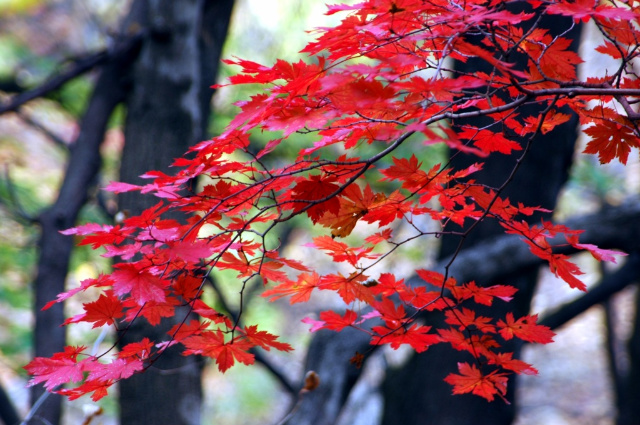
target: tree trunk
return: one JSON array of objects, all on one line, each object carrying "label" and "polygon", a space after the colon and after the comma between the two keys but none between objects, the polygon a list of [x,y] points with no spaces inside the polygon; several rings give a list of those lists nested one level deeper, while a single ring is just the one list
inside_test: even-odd
[{"label": "tree trunk", "polygon": [[[138,41],[129,40],[123,42],[129,46],[123,50],[123,54],[106,65],[101,72],[81,123],[79,134],[73,145],[62,185],[56,202],[40,216],[41,234],[38,244],[39,250],[38,268],[33,290],[35,294],[34,310],[35,314],[34,349],[36,357],[49,357],[54,353],[63,351],[65,343],[65,329],[60,325],[64,322],[63,304],[57,304],[45,311],[41,311],[43,306],[65,290],[65,285],[73,243],[73,237],[63,235],[59,232],[74,226],[79,212],[87,200],[88,192],[100,169],[101,159],[99,150],[108,121],[115,107],[124,99],[126,91],[123,80],[127,68],[137,51]],[[61,397],[57,395],[50,395],[34,415],[30,423],[45,423],[55,425],[60,422],[61,408]],[[44,393],[43,386],[36,386],[31,393],[32,402],[38,400]]]},{"label": "tree trunk", "polygon": [[638,423],[640,416],[640,291],[637,290],[635,301],[635,316],[632,334],[627,344],[629,365],[622,377],[622,390],[618,397],[618,412],[617,425],[633,425]]},{"label": "tree trunk", "polygon": [[[127,100],[127,115],[125,127],[125,145],[122,158],[120,180],[126,182],[140,184],[138,176],[150,170],[170,172],[168,167],[175,159],[185,153],[190,146],[204,138],[212,92],[208,87],[214,83],[220,55],[230,18],[233,1],[175,0],[149,0],[138,3],[139,26],[149,29],[151,37],[143,47],[133,73],[134,87]],[[201,389],[201,363],[191,357],[183,357],[177,347],[166,351],[154,365],[145,372],[120,383],[120,424],[127,425],[161,423],[176,425],[192,425],[200,423]],[[166,338],[166,331],[176,323],[181,322],[184,315],[179,312],[173,319],[163,321],[160,327],[151,328],[140,320],[128,331],[120,342],[123,345],[153,334]],[[119,207],[133,214],[138,214],[159,200],[134,193],[121,195]]]}]

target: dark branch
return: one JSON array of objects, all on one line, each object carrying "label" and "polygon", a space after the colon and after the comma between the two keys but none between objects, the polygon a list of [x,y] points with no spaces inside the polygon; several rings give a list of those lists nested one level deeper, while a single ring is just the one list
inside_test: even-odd
[{"label": "dark branch", "polygon": [[96,53],[91,54],[74,62],[73,66],[65,71],[54,76],[41,85],[31,90],[26,91],[13,97],[7,102],[0,106],[0,114],[16,110],[24,104],[32,100],[43,96],[50,92],[59,88],[71,80],[93,69],[110,61],[126,55],[141,43],[144,34],[141,32],[116,44],[113,48],[106,49]]},{"label": "dark branch", "polygon": [[[124,100],[127,90],[126,76],[131,63],[137,56],[139,51],[130,39],[122,44],[129,46],[125,50],[120,43],[117,50],[125,53],[106,63],[99,76],[80,124],[80,129],[73,148],[70,152],[69,162],[56,200],[53,205],[43,212],[38,219],[41,226],[41,233],[38,245],[40,249],[36,276],[34,284],[35,303],[34,307],[35,315],[34,345],[36,357],[48,357],[57,352],[63,351],[65,343],[65,330],[58,325],[64,321],[63,305],[59,304],[43,312],[42,307],[64,290],[73,243],[73,239],[59,232],[73,226],[80,211],[87,199],[90,187],[95,183],[101,162],[100,148],[108,122],[115,107]],[[28,425],[42,422],[58,423],[61,411],[60,396],[52,394],[40,407],[39,417],[27,421]],[[40,386],[32,388],[32,399],[37,401],[45,389]]]},{"label": "dark branch", "polygon": [[618,270],[605,276],[598,285],[591,289],[586,294],[579,298],[560,307],[552,313],[544,317],[539,323],[554,329],[558,328],[595,305],[604,302],[617,292],[631,284],[637,282],[640,277],[640,253],[636,252],[629,257],[624,265]]},{"label": "dark branch", "polygon": [[[531,253],[528,247],[517,235],[505,235],[486,242],[480,243],[462,250],[459,254],[450,270],[452,275],[460,282],[472,280],[487,282],[515,273],[523,269],[544,264],[542,260]],[[568,227],[574,229],[586,229],[580,236],[580,242],[594,244],[602,248],[614,248],[629,252],[640,250],[640,228],[637,224],[640,219],[640,198],[635,197],[626,200],[622,205],[616,207],[606,206],[596,213],[570,219],[563,223]],[[558,253],[572,254],[578,251],[561,238],[549,242],[554,245],[561,245],[553,250]],[[447,258],[437,264],[434,270],[443,270],[450,260]]]}]

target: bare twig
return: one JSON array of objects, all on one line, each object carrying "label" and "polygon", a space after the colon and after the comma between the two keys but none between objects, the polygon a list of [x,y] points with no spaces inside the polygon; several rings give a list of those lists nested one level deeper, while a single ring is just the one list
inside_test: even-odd
[{"label": "bare twig", "polygon": [[[280,382],[283,387],[289,394],[294,395],[297,393],[294,385],[279,368],[274,365],[260,352],[254,348],[249,351],[254,355],[256,360],[272,373],[275,378]],[[207,280],[216,294],[219,301],[223,308],[234,320],[239,327],[239,320],[240,322],[239,313],[234,308],[230,307],[224,295],[216,283],[213,277],[209,274]]]},{"label": "bare twig", "polygon": [[20,119],[43,134],[52,141],[54,142],[54,144],[65,149],[68,149],[68,144],[62,139],[54,133],[39,122],[35,120],[27,114],[25,114],[20,108],[16,109],[16,113]]},{"label": "bare twig", "polygon": [[[27,223],[27,224],[31,224],[37,221],[34,217],[30,216],[22,207],[21,203],[20,203],[16,192],[15,187],[11,179],[10,174],[9,165],[5,163],[4,174],[4,180],[6,185],[9,198],[11,205],[7,205],[10,212],[19,219]],[[0,204],[2,201],[0,198]]]}]

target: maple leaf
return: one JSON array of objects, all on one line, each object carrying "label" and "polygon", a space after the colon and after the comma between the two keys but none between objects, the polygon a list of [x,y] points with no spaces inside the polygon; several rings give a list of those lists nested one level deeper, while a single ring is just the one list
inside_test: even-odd
[{"label": "maple leaf", "polygon": [[627,256],[628,254],[619,251],[613,250],[602,249],[594,245],[590,244],[580,244],[577,240],[577,236],[572,238],[567,238],[568,241],[576,248],[589,251],[596,260],[601,261],[611,262],[615,264],[617,263],[616,256]]},{"label": "maple leaf", "polygon": [[75,388],[64,388],[57,391],[57,393],[68,397],[69,400],[75,400],[87,394],[92,393],[91,398],[95,402],[108,395],[108,388],[114,383],[109,381],[87,381]]},{"label": "maple leaf", "polygon": [[57,295],[56,299],[49,302],[41,309],[46,310],[50,308],[55,304],[63,301],[71,297],[80,292],[85,291],[89,288],[94,287],[109,287],[113,285],[113,281],[111,280],[110,276],[105,275],[101,275],[97,278],[93,278],[82,280],[79,287],[75,288],[63,293]]},{"label": "maple leaf", "polygon": [[515,151],[522,150],[522,147],[516,142],[505,137],[500,133],[495,133],[489,130],[481,129],[466,128],[458,133],[458,137],[470,140],[476,146],[486,153],[499,152],[508,155]]},{"label": "maple leaf", "polygon": [[485,375],[474,365],[464,363],[458,363],[458,369],[461,374],[449,374],[445,379],[446,382],[454,386],[453,394],[459,394],[472,393],[482,397],[492,402],[497,395],[503,399],[506,394],[507,374],[499,373],[495,371]]},{"label": "maple leaf", "polygon": [[592,16],[596,16],[600,18],[619,20],[632,20],[636,18],[636,14],[632,11],[623,7],[611,7],[605,4],[600,4],[594,0],[575,0],[572,2],[559,2],[551,4],[546,8],[546,13],[553,14],[557,14],[572,17],[577,24],[581,21],[585,23],[589,21]]},{"label": "maple leaf", "polygon": [[428,178],[426,173],[420,169],[422,163],[418,161],[417,157],[413,154],[409,159],[391,157],[394,165],[380,171],[385,176],[383,180],[398,180],[402,182],[402,187],[411,190],[418,188],[425,184]]},{"label": "maple leaf", "polygon": [[333,311],[325,311],[320,313],[320,318],[324,323],[323,328],[330,329],[336,331],[340,331],[347,327],[352,326],[355,322],[357,318],[357,313],[352,310],[346,310],[345,314],[341,316],[337,313]]},{"label": "maple leaf", "polygon": [[126,358],[118,358],[110,363],[106,364],[96,362],[98,366],[92,368],[87,378],[87,381],[116,381],[121,379],[125,379],[133,375],[134,373],[142,371],[144,368],[144,363],[139,359],[130,357]]},{"label": "maple leaf", "polygon": [[366,277],[359,273],[355,273],[347,277],[344,276],[340,273],[322,276],[320,280],[319,289],[334,291],[341,297],[346,304],[348,304],[356,300],[364,301],[366,303],[373,303],[373,294],[370,288],[369,288],[362,284],[366,281]]},{"label": "maple leaf", "polygon": [[251,326],[246,326],[244,329],[244,334],[248,341],[252,344],[260,347],[268,351],[272,348],[274,348],[280,351],[292,351],[293,347],[289,344],[276,341],[277,337],[265,331],[258,331],[256,324]]},{"label": "maple leaf", "polygon": [[234,365],[236,360],[242,364],[249,365],[254,363],[255,356],[247,351],[254,346],[245,340],[235,339],[227,343],[224,340],[224,334],[220,331],[207,331],[199,335],[195,335],[187,338],[182,341],[186,348],[183,354],[198,354],[215,359],[219,371],[224,372]]},{"label": "maple leaf", "polygon": [[506,369],[516,372],[518,374],[537,375],[539,371],[529,364],[523,361],[517,359],[513,359],[513,353],[499,353],[490,357],[488,364],[494,364]]},{"label": "maple leaf", "polygon": [[170,259],[180,259],[189,262],[196,262],[202,259],[204,259],[212,255],[213,249],[206,240],[197,240],[193,241],[168,241],[167,243],[168,247],[166,251]]},{"label": "maple leaf", "polygon": [[348,262],[351,266],[356,266],[361,259],[366,258],[370,259],[377,257],[369,253],[374,249],[372,248],[354,248],[350,247],[345,243],[337,241],[328,236],[321,236],[313,239],[313,244],[306,244],[306,246],[317,248],[327,251],[332,258],[334,262]]},{"label": "maple leaf", "polygon": [[537,319],[537,315],[525,316],[515,320],[512,313],[507,313],[506,316],[505,321],[499,320],[497,324],[501,336],[506,340],[512,339],[513,337],[517,337],[525,341],[545,344],[553,342],[553,337],[555,333],[551,331],[548,327],[536,324]]},{"label": "maple leaf", "polygon": [[315,271],[311,274],[302,273],[298,276],[296,281],[288,280],[288,279],[283,283],[273,288],[263,292],[262,297],[271,297],[270,300],[272,302],[282,297],[291,295],[290,304],[308,301],[314,289],[319,286],[320,277]]},{"label": "maple leaf", "polygon": [[85,313],[73,317],[66,320],[63,324],[76,323],[83,321],[93,323],[93,328],[114,324],[115,320],[124,316],[123,305],[121,301],[115,296],[111,290],[108,290],[99,296],[98,300],[88,303],[83,304],[83,306]]},{"label": "maple leaf", "polygon": [[165,302],[165,288],[170,284],[146,271],[139,271],[134,264],[121,263],[114,266],[118,269],[111,274],[113,281],[113,292],[120,296],[129,293],[134,300],[139,305],[143,305],[148,301]]},{"label": "maple leaf", "polygon": [[32,386],[44,381],[44,386],[48,391],[52,391],[59,385],[71,382],[80,382],[84,377],[84,372],[86,368],[87,359],[80,361],[77,360],[78,355],[87,348],[83,346],[76,347],[66,346],[63,352],[55,353],[51,358],[41,357],[37,357],[23,368],[34,377],[29,381],[28,386]]},{"label": "maple leaf", "polygon": [[550,271],[556,276],[568,283],[571,288],[576,288],[582,291],[586,291],[586,285],[579,279],[575,276],[583,274],[577,265],[568,260],[568,257],[562,254],[553,254],[548,257]]},{"label": "maple leaf", "polygon": [[525,118],[525,127],[521,130],[521,134],[527,134],[535,132],[539,128],[542,134],[546,134],[553,130],[557,126],[567,122],[571,119],[570,115],[557,112],[555,110],[551,110],[548,114],[544,116],[542,122],[541,121],[540,117],[534,116]]},{"label": "maple leaf", "polygon": [[339,198],[340,204],[340,211],[336,214],[327,211],[317,223],[332,228],[332,235],[335,237],[345,237],[349,235],[359,220],[368,214],[370,210],[381,204],[386,200],[386,196],[382,193],[374,193],[368,184],[363,192],[357,184],[351,184],[342,192],[342,196]]},{"label": "maple leaf", "polygon": [[106,190],[117,194],[122,193],[133,191],[141,190],[142,186],[127,183],[123,182],[113,182],[113,181],[103,188]]},{"label": "maple leaf", "polygon": [[137,342],[132,342],[127,344],[121,348],[118,354],[118,358],[126,358],[131,357],[141,359],[147,359],[150,355],[154,345],[149,338],[146,337],[141,340]]},{"label": "maple leaf", "polygon": [[143,317],[153,326],[160,324],[162,318],[174,317],[175,313],[175,307],[182,303],[174,297],[167,297],[165,302],[160,303],[155,301],[148,301],[142,306],[140,306],[131,298],[124,301],[123,305],[128,308],[126,315],[126,320],[131,322],[138,317]]},{"label": "maple leaf", "polygon": [[491,324],[492,319],[487,317],[477,316],[475,312],[467,308],[463,308],[460,310],[447,310],[445,313],[445,321],[446,323],[458,326],[460,331],[466,330],[470,327],[483,333],[495,333],[495,326]]},{"label": "maple leaf", "polygon": [[585,134],[589,135],[592,139],[587,145],[583,152],[590,154],[597,154],[599,159],[600,163],[605,164],[610,162],[616,158],[623,164],[627,163],[628,156],[632,147],[636,148],[640,148],[640,140],[629,127],[623,125],[618,123],[607,121],[603,121],[596,125],[589,127],[584,130]]},{"label": "maple leaf", "polygon": [[507,302],[511,300],[513,296],[517,291],[516,287],[504,285],[494,285],[490,287],[481,287],[476,284],[475,281],[470,281],[469,283],[463,284],[458,293],[460,298],[465,299],[472,297],[475,302],[479,304],[490,306],[492,305],[493,298],[497,297]]},{"label": "maple leaf", "polygon": [[388,241],[391,239],[392,233],[392,229],[388,228],[380,232],[376,233],[365,238],[365,241],[373,245],[377,245],[382,242]]},{"label": "maple leaf", "polygon": [[416,323],[406,329],[402,327],[394,330],[384,326],[376,326],[371,329],[377,334],[372,337],[371,344],[375,345],[388,344],[394,349],[398,349],[401,345],[408,344],[419,353],[426,351],[432,345],[441,342],[440,336],[433,334],[429,334],[430,326],[421,326]]},{"label": "maple leaf", "polygon": [[335,197],[329,196],[338,191],[339,186],[335,183],[336,179],[332,177],[324,177],[321,175],[312,175],[307,179],[301,179],[291,191],[291,199],[297,201],[292,205],[295,212],[308,208],[306,212],[314,224],[327,212],[338,214],[340,209],[340,201]]}]

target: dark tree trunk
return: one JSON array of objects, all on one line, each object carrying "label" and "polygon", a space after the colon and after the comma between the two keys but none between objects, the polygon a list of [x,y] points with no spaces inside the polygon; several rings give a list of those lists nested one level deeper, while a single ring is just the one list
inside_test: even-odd
[{"label": "dark tree trunk", "polygon": [[[399,369],[389,371],[383,386],[385,405],[383,424],[390,425],[401,423],[440,425],[468,425],[482,423],[498,425],[508,425],[514,420],[517,405],[514,399],[515,379],[509,380],[510,390],[507,396],[511,404],[504,403],[499,400],[492,403],[473,395],[451,396],[452,387],[443,381],[446,375],[457,370],[456,363],[474,361],[468,353],[457,352],[449,346],[438,345],[419,355],[413,355],[405,366]],[[526,205],[554,209],[559,191],[567,180],[573,154],[576,136],[577,118],[553,131],[550,137],[538,137],[532,142],[531,147],[514,178],[501,196]],[[518,288],[517,296],[509,303],[497,303],[485,314],[478,308],[478,314],[501,318],[510,310],[517,317],[528,314],[532,296],[538,277],[538,267],[531,267],[506,276],[499,282],[476,280],[478,284],[487,285],[507,283]],[[493,155],[487,159],[481,173],[475,174],[473,178],[495,188],[501,187],[515,167],[519,153],[509,156]],[[462,242],[465,249],[482,242],[489,242],[505,232],[494,220],[480,223]],[[443,236],[440,254],[440,258],[448,257],[458,249],[462,239],[456,236]],[[480,160],[476,157],[457,155],[452,158],[453,169],[462,169]],[[462,71],[472,73],[482,70],[487,71],[485,62],[471,60],[456,67]],[[430,315],[425,318],[427,324],[437,328],[446,326],[441,315]],[[544,20],[540,27],[550,29],[567,27],[558,19]],[[522,117],[537,116],[542,109],[530,106],[519,111]],[[504,350],[513,352],[518,356],[522,345],[512,341],[502,346]],[[568,37],[573,37],[576,50],[580,33],[576,30]],[[475,121],[471,122],[454,122],[458,125],[469,123],[480,126],[488,123]],[[456,278],[455,263],[450,270],[452,276]],[[539,222],[540,216],[535,215],[528,220]],[[523,148],[527,142],[522,139]]]},{"label": "dark tree trunk", "polygon": [[617,425],[636,425],[640,419],[640,291],[637,291],[635,301],[635,319],[633,323],[633,331],[627,345],[629,365],[627,369],[623,374],[621,378],[621,390],[618,395],[618,412]]},{"label": "dark tree trunk", "polygon": [[[150,29],[150,38],[143,47],[132,76],[134,87],[128,97],[125,130],[125,145],[122,158],[120,180],[132,183],[142,183],[138,176],[150,170],[170,171],[168,166],[192,145],[204,138],[212,92],[208,87],[214,83],[222,47],[229,23],[233,1],[175,0],[149,0],[139,2],[135,14],[141,27]],[[120,420],[122,425],[151,424],[194,425],[200,423],[201,389],[201,363],[192,357],[184,357],[176,347],[166,351],[150,370],[120,383]],[[166,337],[166,331],[176,323],[183,320],[179,311],[175,318],[163,322],[160,327],[152,328],[139,320],[127,333],[120,344],[126,344],[154,334],[161,338]],[[157,199],[136,194],[123,194],[120,198],[119,208],[136,214],[156,203]]]},{"label": "dark tree trunk", "polygon": [[[138,41],[124,41],[127,46],[122,55],[105,66],[101,72],[81,123],[79,134],[73,145],[62,185],[56,202],[40,216],[41,234],[38,244],[39,252],[37,275],[34,283],[35,307],[34,355],[48,357],[57,352],[63,351],[65,343],[65,329],[60,325],[64,322],[63,304],[57,304],[45,311],[41,311],[43,306],[65,290],[65,284],[73,242],[73,237],[63,235],[59,232],[75,225],[78,214],[87,199],[89,188],[93,185],[101,163],[99,148],[102,142],[107,123],[116,105],[123,100],[126,92],[123,79],[128,65],[135,55]],[[38,409],[29,423],[46,423],[54,425],[60,423],[61,407],[61,397],[56,395],[50,395]],[[43,386],[37,386],[31,392],[32,402],[38,400],[44,392]]]}]

